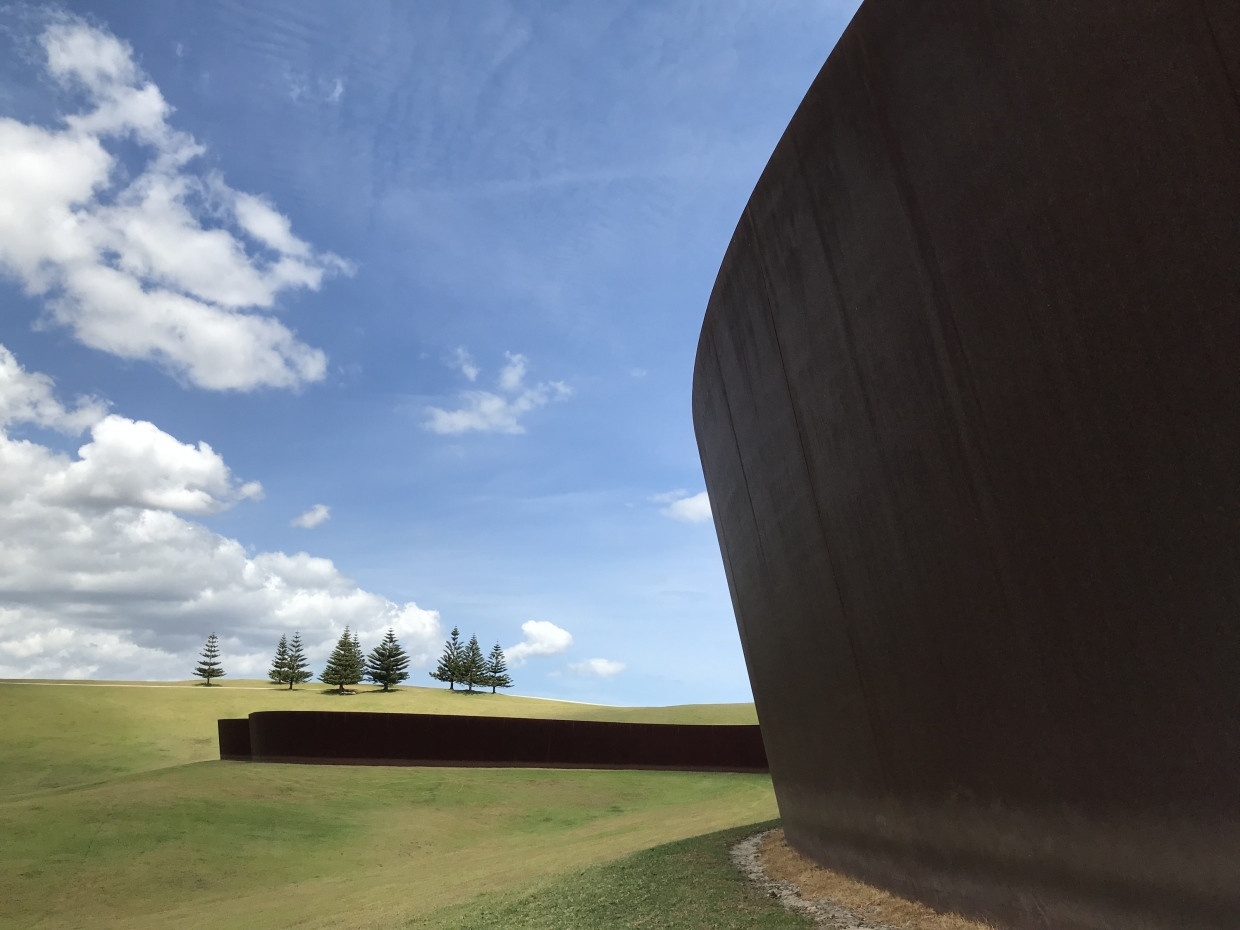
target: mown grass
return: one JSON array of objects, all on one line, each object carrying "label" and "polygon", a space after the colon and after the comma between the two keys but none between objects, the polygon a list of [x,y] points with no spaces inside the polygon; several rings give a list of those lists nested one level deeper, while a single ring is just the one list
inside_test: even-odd
[{"label": "mown grass", "polygon": [[134,772],[218,759],[217,718],[242,717],[259,710],[329,710],[451,714],[688,723],[757,723],[752,704],[692,705],[677,707],[603,707],[495,694],[457,694],[445,688],[403,687],[388,693],[363,687],[354,695],[327,694],[323,685],[308,684],[290,691],[260,681],[219,681],[208,689],[199,683],[126,683],[35,684],[0,682],[0,720],[5,720],[0,767],[9,797],[52,788],[88,784]]},{"label": "mown grass", "polygon": [[481,896],[496,906],[587,867],[673,840],[770,818],[776,811],[768,777],[686,773],[266,765],[219,762],[215,736],[215,719],[282,707],[477,713],[703,722],[742,722],[752,707],[612,709],[498,696],[458,696],[430,689],[403,689],[395,694],[336,698],[311,689],[290,692],[231,682],[231,687],[117,688],[0,684],[0,777],[8,789],[0,808],[0,927],[174,928],[179,927],[396,927]]},{"label": "mown grass", "polygon": [[569,873],[530,891],[492,894],[439,909],[404,923],[404,930],[482,930],[489,927],[510,930],[586,930],[590,928],[640,928],[650,930],[803,930],[812,926],[812,919],[793,913],[747,886],[729,860],[730,847],[745,836],[776,825],[772,822],[712,833],[634,853],[617,861]]}]

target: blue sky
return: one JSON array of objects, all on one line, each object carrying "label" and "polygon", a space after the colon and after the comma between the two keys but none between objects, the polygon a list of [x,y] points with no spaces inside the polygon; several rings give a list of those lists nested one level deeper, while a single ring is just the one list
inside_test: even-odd
[{"label": "blue sky", "polygon": [[730,235],[765,161],[857,3],[239,2],[122,3],[0,9],[0,638],[0,677],[185,678],[208,632],[218,632],[230,676],[261,678],[280,633],[300,630],[318,664],[346,623],[370,646],[391,625],[416,660],[411,683],[420,684],[451,627],[508,650],[519,693],[634,705],[749,699],[749,689],[693,438],[689,386],[702,313]]}]

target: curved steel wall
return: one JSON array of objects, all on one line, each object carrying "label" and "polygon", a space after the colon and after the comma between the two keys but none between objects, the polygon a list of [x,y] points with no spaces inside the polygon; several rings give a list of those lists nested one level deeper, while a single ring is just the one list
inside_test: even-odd
[{"label": "curved steel wall", "polygon": [[679,725],[577,720],[366,712],[305,711],[264,711],[251,713],[247,720],[219,720],[220,758],[238,761],[338,764],[483,766],[570,768],[602,768],[759,773],[768,771],[760,728],[754,725]]},{"label": "curved steel wall", "polygon": [[800,107],[745,208],[711,295],[694,374],[694,424],[773,778],[790,842],[822,862],[1023,927],[1240,926],[1240,22],[1240,5],[1226,0],[961,0],[866,0]]}]

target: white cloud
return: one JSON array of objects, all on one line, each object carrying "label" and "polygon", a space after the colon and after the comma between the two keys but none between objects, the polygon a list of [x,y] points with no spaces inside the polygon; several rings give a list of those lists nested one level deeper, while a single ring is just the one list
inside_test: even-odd
[{"label": "white cloud", "polygon": [[[226,668],[233,677],[261,677],[280,634],[300,630],[314,660],[321,663],[346,623],[367,643],[375,643],[392,626],[417,665],[431,662],[442,634],[438,613],[411,602],[399,604],[360,588],[328,559],[280,552],[249,554],[239,541],[218,535],[188,518],[224,509],[261,494],[258,482],[240,482],[210,445],[184,443],[150,424],[107,413],[94,401],[68,410],[53,397],[49,378],[22,370],[6,348],[0,347],[0,588],[0,677],[185,678],[207,633],[215,630],[221,638]],[[73,457],[13,436],[3,427],[35,422],[72,431],[91,416],[90,439]]]},{"label": "white cloud", "polygon": [[52,379],[43,374],[27,372],[5,346],[0,345],[0,428],[11,423],[30,423],[75,435],[103,418],[106,412],[105,404],[93,398],[79,398],[76,408],[67,410],[54,396]]},{"label": "white cloud", "polygon": [[505,649],[505,655],[510,664],[517,666],[522,665],[531,656],[552,656],[563,652],[571,646],[573,639],[569,632],[549,621],[538,621],[532,620],[523,623],[521,628],[524,635],[523,641]]},{"label": "white cloud", "polygon": [[471,382],[476,381],[479,374],[480,370],[469,352],[463,347],[458,347],[455,351],[451,361],[451,366],[461,371],[464,376]]},{"label": "white cloud", "polygon": [[330,509],[327,505],[317,504],[291,521],[292,526],[310,529],[317,527],[329,519],[330,515]]},{"label": "white cloud", "polygon": [[[171,107],[135,64],[131,49],[112,35],[65,16],[46,29],[41,38],[51,78],[85,98],[87,107],[64,118],[62,127],[52,129],[0,117],[0,271],[17,279],[29,294],[44,297],[49,320],[68,328],[81,343],[121,357],[154,361],[202,388],[243,391],[262,386],[293,387],[322,378],[327,367],[324,353],[302,342],[270,313],[286,291],[319,288],[328,275],[351,272],[349,264],[331,253],[318,252],[291,233],[290,221],[260,197],[233,190],[216,175],[192,172],[188,167],[204,150],[191,136],[170,126]],[[144,159],[132,170],[125,170],[110,147],[130,138]]]},{"label": "white cloud", "polygon": [[91,441],[79,449],[77,461],[62,460],[44,471],[42,484],[29,490],[42,496],[43,501],[60,506],[91,509],[136,508],[205,515],[222,510],[243,499],[260,499],[263,491],[258,481],[237,485],[223,459],[204,441],[195,446],[182,443],[148,422],[131,420],[110,414],[91,426]]},{"label": "white cloud", "polygon": [[501,370],[498,382],[501,389],[507,392],[514,392],[521,389],[526,372],[527,360],[525,356],[506,352],[507,363]]},{"label": "white cloud", "polygon": [[265,199],[249,194],[237,193],[234,202],[235,216],[240,226],[253,237],[269,247],[286,255],[298,257],[309,257],[313,253],[308,244],[292,234],[290,221],[273,208]]},{"label": "white cloud", "polygon": [[[573,390],[564,382],[543,382],[530,387],[524,383],[528,360],[521,354],[506,353],[507,362],[501,370],[497,383],[500,393],[475,390],[462,392],[459,396],[461,406],[453,410],[430,406],[426,409],[427,417],[423,425],[427,430],[440,434],[457,434],[472,431],[516,434],[525,433],[525,428],[520,421],[522,416],[553,401],[571,396]],[[459,362],[462,371],[473,381],[479,372],[469,358],[469,369]]]},{"label": "white cloud", "polygon": [[303,71],[287,70],[285,74],[288,98],[296,105],[310,107],[325,104],[338,104],[345,94],[346,86],[344,79],[340,77],[328,77]]},{"label": "white cloud", "polygon": [[601,658],[595,658],[576,663],[570,663],[568,667],[574,673],[586,676],[609,677],[616,675],[624,671],[627,667],[625,663]]},{"label": "white cloud", "polygon": [[683,489],[652,496],[651,502],[667,504],[659,510],[664,515],[681,522],[698,523],[711,520],[711,510],[710,503],[706,490],[690,496]]}]

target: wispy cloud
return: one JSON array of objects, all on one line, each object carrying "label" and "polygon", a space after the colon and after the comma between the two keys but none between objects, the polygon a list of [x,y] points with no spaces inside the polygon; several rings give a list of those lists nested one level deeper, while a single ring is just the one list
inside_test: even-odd
[{"label": "wispy cloud", "polygon": [[308,529],[314,528],[326,522],[330,517],[330,508],[323,504],[317,504],[313,507],[292,520],[291,525],[297,527]]},{"label": "wispy cloud", "polygon": [[594,658],[575,663],[570,663],[568,669],[578,675],[598,677],[611,677],[619,674],[627,668],[626,663],[602,658]]},{"label": "wispy cloud", "polygon": [[572,645],[573,637],[568,631],[549,621],[530,620],[521,625],[524,638],[521,642],[506,649],[504,654],[510,663],[517,666],[523,665],[528,658],[534,656],[551,656],[564,652]]},{"label": "wispy cloud", "polygon": [[480,370],[469,352],[463,347],[457,347],[455,350],[451,360],[450,365],[458,370],[471,382],[475,382],[479,374]]},{"label": "wispy cloud", "polygon": [[520,390],[526,373],[527,359],[521,354],[505,353],[507,362],[501,370],[498,383],[501,389],[511,392]]},{"label": "wispy cloud", "polygon": [[[552,401],[571,397],[572,389],[561,381],[543,382],[533,385],[526,385],[527,358],[521,354],[506,353],[506,361],[497,380],[498,392],[472,390],[459,393],[460,406],[451,410],[433,406],[427,407],[424,428],[437,434],[457,434],[472,431],[517,434],[526,432],[520,418]],[[465,352],[466,361],[456,364],[472,382],[480,372]]]},{"label": "wispy cloud", "polygon": [[661,514],[677,521],[692,523],[700,523],[710,520],[712,515],[709,498],[706,490],[690,496],[683,488],[674,491],[653,495],[649,499],[654,503],[666,505],[659,510]]},{"label": "wispy cloud", "polygon": [[[271,314],[280,295],[291,290],[318,289],[328,276],[352,271],[347,262],[294,236],[288,219],[262,198],[231,189],[218,175],[190,169],[205,148],[169,123],[172,108],[136,65],[129,45],[73,16],[56,17],[40,37],[49,77],[64,89],[85,97],[87,107],[64,117],[59,129],[0,119],[0,270],[14,276],[30,294],[43,296],[50,321],[68,328],[81,343],[121,357],[155,361],[202,388],[245,391],[261,386],[292,387],[324,377],[325,353],[304,343]],[[142,160],[124,170],[113,149],[126,141]]]}]

